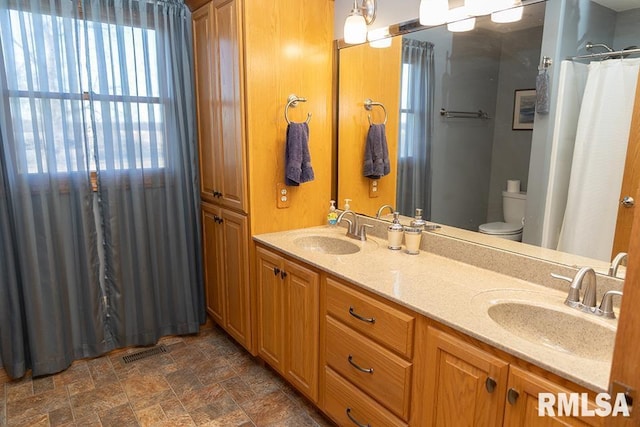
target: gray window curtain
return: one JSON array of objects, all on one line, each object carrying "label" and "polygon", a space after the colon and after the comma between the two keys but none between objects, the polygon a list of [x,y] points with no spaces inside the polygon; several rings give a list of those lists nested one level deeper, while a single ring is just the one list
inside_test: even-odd
[{"label": "gray window curtain", "polygon": [[423,208],[423,218],[430,219],[431,215],[431,146],[433,127],[435,79],[434,50],[432,43],[404,38],[402,50],[402,80],[399,140],[398,147],[397,210],[404,215],[413,216],[416,208]]},{"label": "gray window curtain", "polygon": [[162,335],[194,333],[205,319],[200,253],[199,207],[191,43],[191,18],[183,1],[124,0],[120,1],[88,0],[56,2],[0,0],[0,232],[0,298],[0,354],[5,368],[11,377],[19,377],[32,368],[34,376],[56,372],[68,367],[73,360],[97,355],[121,346],[152,344]]}]

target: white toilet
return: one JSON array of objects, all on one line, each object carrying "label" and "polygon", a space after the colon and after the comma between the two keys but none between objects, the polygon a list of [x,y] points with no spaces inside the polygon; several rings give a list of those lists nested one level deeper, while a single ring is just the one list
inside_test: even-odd
[{"label": "white toilet", "polygon": [[526,192],[512,192],[502,191],[503,199],[503,215],[506,222],[495,222],[483,224],[479,226],[479,232],[514,241],[522,241],[523,228],[526,198]]}]

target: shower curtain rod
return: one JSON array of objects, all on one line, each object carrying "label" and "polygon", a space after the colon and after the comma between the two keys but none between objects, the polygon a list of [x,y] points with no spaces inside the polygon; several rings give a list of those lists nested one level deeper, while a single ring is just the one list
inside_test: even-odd
[{"label": "shower curtain rod", "polygon": [[627,55],[636,54],[640,53],[640,48],[634,48],[632,49],[622,50],[583,55],[571,57],[567,58],[570,60],[595,59],[611,57],[623,57]]}]

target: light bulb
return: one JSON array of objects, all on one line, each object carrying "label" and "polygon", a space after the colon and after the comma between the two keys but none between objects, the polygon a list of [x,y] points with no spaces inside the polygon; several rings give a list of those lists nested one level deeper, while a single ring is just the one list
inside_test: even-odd
[{"label": "light bulb", "polygon": [[459,7],[450,10],[448,20],[447,29],[452,32],[463,32],[473,30],[475,27],[476,17],[469,17],[469,16],[465,7]]},{"label": "light bulb", "polygon": [[[491,13],[491,20],[496,23],[507,23],[516,22],[521,20],[523,15],[523,7],[522,5],[508,9],[495,12]],[[517,2],[520,4],[522,2]]]},{"label": "light bulb", "polygon": [[493,12],[511,7],[515,0],[465,0],[465,6],[469,15],[476,16],[488,15]]},{"label": "light bulb", "polygon": [[420,24],[426,26],[435,26],[444,24],[447,20],[449,10],[448,5],[448,0],[421,0],[420,5],[420,12],[419,16]]},{"label": "light bulb", "polygon": [[357,11],[354,11],[346,18],[344,26],[344,39],[345,43],[350,44],[358,44],[363,43],[367,41],[367,25],[364,17]]},{"label": "light bulb", "polygon": [[392,46],[392,40],[389,34],[389,27],[387,26],[385,27],[379,28],[368,32],[367,37],[370,46],[374,48],[386,48]]}]

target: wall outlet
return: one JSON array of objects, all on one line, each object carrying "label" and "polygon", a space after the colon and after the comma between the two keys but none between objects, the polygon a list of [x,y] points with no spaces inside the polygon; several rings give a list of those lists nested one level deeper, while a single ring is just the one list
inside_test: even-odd
[{"label": "wall outlet", "polygon": [[379,180],[377,179],[370,179],[369,182],[369,197],[372,198],[377,198],[379,195]]},{"label": "wall outlet", "polygon": [[290,192],[287,186],[283,183],[277,183],[277,195],[276,193],[277,201],[277,209],[284,209],[290,207]]}]

